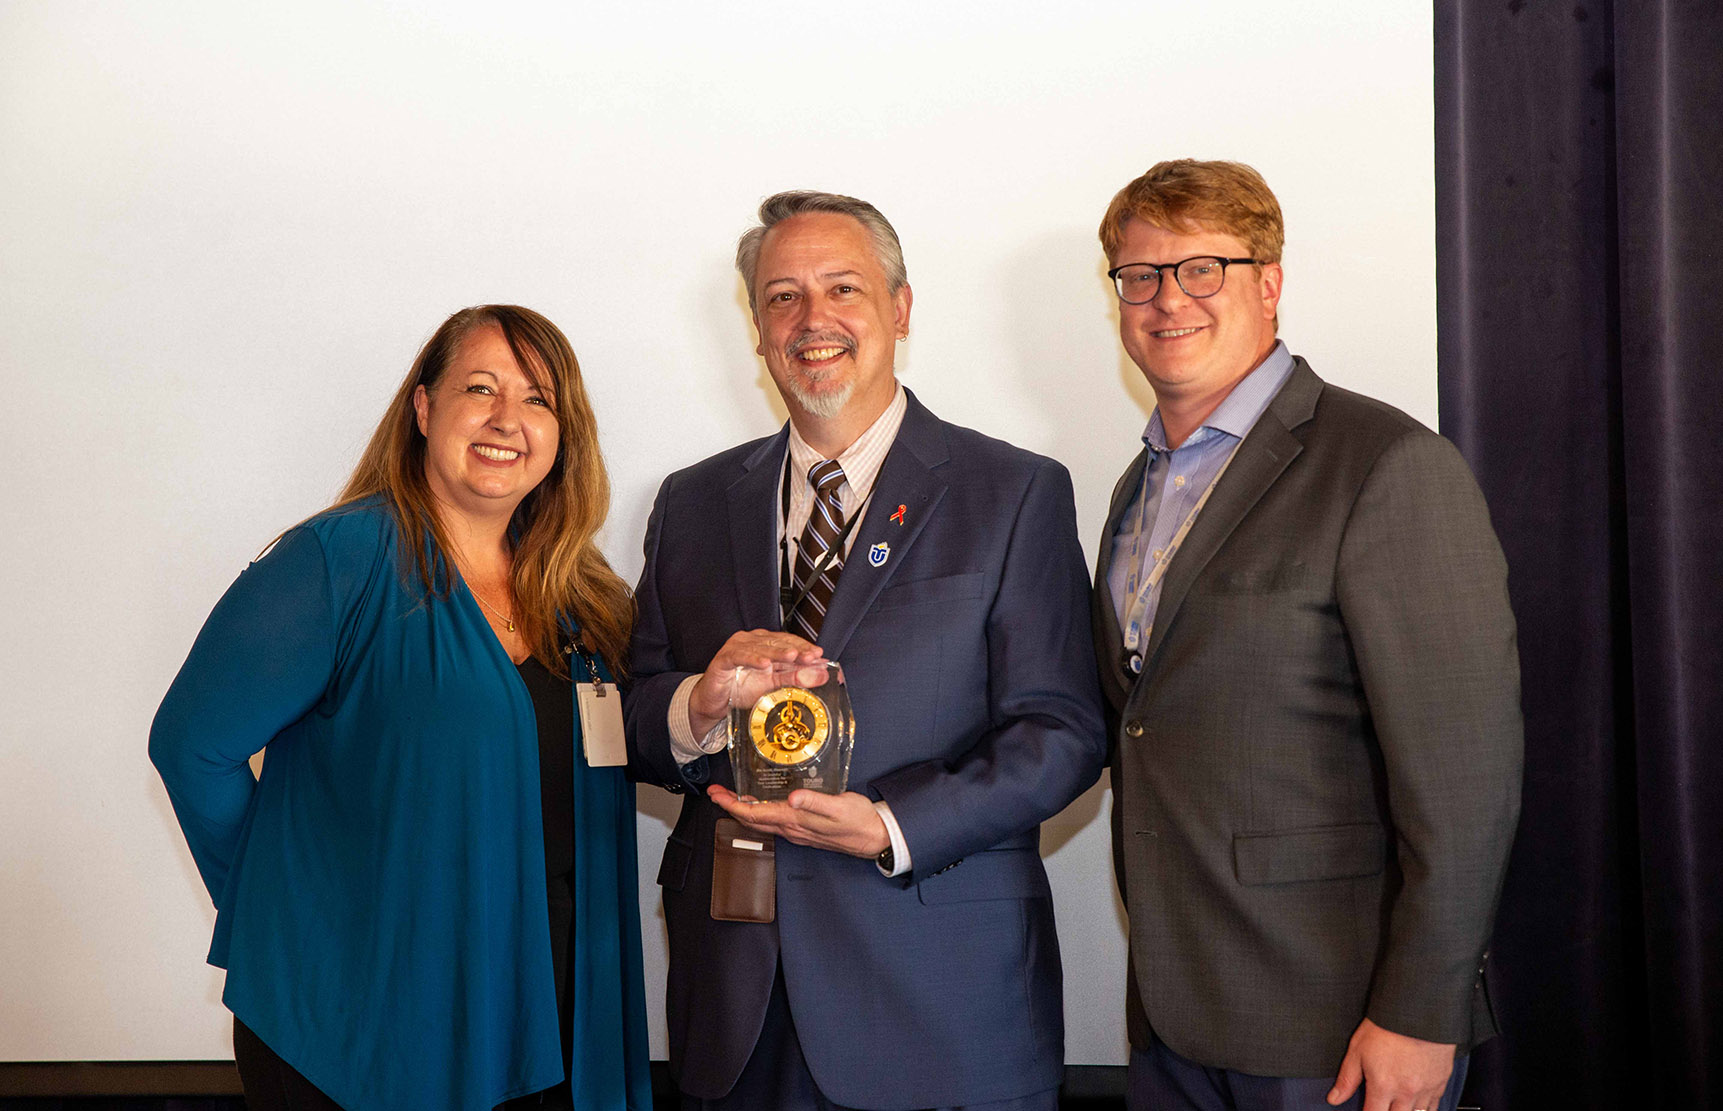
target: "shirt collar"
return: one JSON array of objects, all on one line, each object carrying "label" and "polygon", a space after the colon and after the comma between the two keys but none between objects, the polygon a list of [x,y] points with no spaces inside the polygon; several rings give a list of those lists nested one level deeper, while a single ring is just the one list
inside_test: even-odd
[{"label": "shirt collar", "polygon": [[[853,443],[836,457],[843,470],[845,481],[853,491],[869,491],[891,445],[895,440],[907,410],[907,395],[900,382],[887,409]],[[803,439],[792,421],[790,425],[789,451],[792,468],[802,483],[806,483],[809,470],[824,457]]]},{"label": "shirt collar", "polygon": [[[1240,440],[1252,429],[1293,370],[1293,360],[1284,342],[1278,341],[1262,362],[1235,386],[1184,444],[1202,443],[1218,433]],[[1146,446],[1157,455],[1170,451],[1158,405],[1151,415],[1142,437]]]}]

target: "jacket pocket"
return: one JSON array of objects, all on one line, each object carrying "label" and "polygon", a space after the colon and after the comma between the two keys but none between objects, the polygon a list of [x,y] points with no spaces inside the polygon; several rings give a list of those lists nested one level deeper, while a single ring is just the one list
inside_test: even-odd
[{"label": "jacket pocket", "polygon": [[656,881],[660,886],[673,891],[681,891],[684,887],[688,870],[693,853],[693,847],[689,844],[672,838],[666,842],[664,853]]},{"label": "jacket pocket", "polygon": [[1267,594],[1307,590],[1312,582],[1313,576],[1306,564],[1297,560],[1281,564],[1209,569],[1192,585],[1192,592],[1207,595]]},{"label": "jacket pocket", "polygon": [[1380,873],[1386,865],[1387,832],[1376,822],[1262,834],[1239,834],[1234,836],[1235,872],[1240,883],[1247,885],[1305,882],[1370,876]]},{"label": "jacket pocket", "polygon": [[919,900],[925,904],[1002,899],[1018,899],[1050,897],[1050,888],[1038,851],[1033,848],[985,850],[963,859],[949,868],[926,878],[917,885]]},{"label": "jacket pocket", "polygon": [[897,583],[882,590],[869,608],[869,612],[912,605],[976,599],[981,597],[986,576],[985,572],[969,572],[952,575]]}]

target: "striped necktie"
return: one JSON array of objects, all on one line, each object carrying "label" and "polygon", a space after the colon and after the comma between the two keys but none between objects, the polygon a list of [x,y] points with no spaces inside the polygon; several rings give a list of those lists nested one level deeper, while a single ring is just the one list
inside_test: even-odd
[{"label": "striped necktie", "polygon": [[813,505],[799,545],[794,567],[795,586],[799,592],[806,585],[805,598],[787,620],[787,629],[816,642],[843,563],[843,553],[836,550],[822,572],[815,578],[815,568],[828,551],[832,551],[842,530],[843,512],[838,490],[845,478],[840,464],[835,460],[822,460],[810,468],[808,477],[814,491]]}]

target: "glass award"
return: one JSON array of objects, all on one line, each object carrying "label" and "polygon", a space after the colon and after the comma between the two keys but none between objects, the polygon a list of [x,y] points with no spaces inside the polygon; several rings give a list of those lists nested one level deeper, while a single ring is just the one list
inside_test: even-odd
[{"label": "glass award", "polygon": [[769,668],[736,668],[732,676],[728,718],[728,748],[738,795],[761,801],[784,800],[793,790],[806,789],[835,795],[845,791],[854,737],[854,716],[839,663],[821,660],[811,664],[779,664]]}]

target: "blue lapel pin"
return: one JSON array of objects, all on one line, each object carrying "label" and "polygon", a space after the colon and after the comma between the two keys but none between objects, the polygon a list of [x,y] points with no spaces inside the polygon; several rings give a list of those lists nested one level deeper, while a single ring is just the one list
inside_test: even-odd
[{"label": "blue lapel pin", "polygon": [[885,564],[890,554],[890,545],[886,542],[882,541],[873,545],[868,552],[868,560],[871,566],[878,568]]}]

